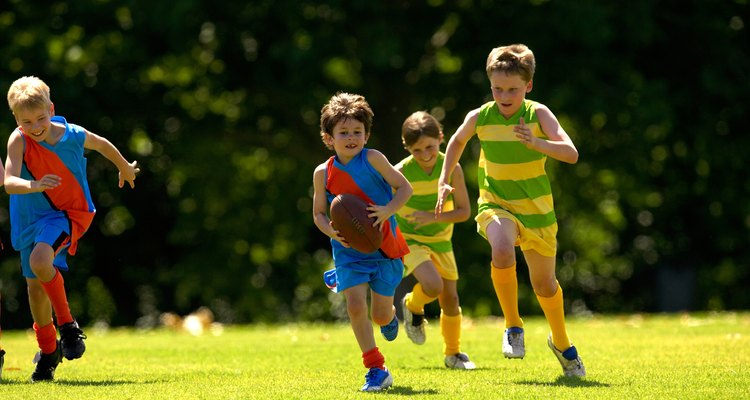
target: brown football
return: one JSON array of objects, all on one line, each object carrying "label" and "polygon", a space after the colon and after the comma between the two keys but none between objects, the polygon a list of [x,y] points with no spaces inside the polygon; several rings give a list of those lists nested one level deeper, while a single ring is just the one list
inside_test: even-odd
[{"label": "brown football", "polygon": [[352,194],[340,194],[333,199],[330,206],[330,216],[333,226],[348,243],[353,248],[363,253],[371,253],[379,249],[382,243],[382,234],[379,228],[373,226],[375,219],[368,217],[369,211],[367,210],[368,204],[363,200],[357,196]]}]

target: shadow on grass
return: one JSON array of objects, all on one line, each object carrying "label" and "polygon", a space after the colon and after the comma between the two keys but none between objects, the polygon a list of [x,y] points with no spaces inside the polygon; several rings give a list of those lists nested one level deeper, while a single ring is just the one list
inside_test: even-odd
[{"label": "shadow on grass", "polygon": [[598,382],[594,380],[582,378],[561,376],[554,381],[547,381],[525,380],[517,381],[516,383],[521,385],[538,386],[555,386],[578,387],[610,387],[610,384]]},{"label": "shadow on grass", "polygon": [[90,380],[80,380],[82,381],[60,379],[46,382],[31,382],[30,380],[22,381],[16,381],[4,380],[1,384],[5,386],[14,385],[31,385],[48,384],[69,386],[96,387],[118,386],[125,385],[132,385],[155,384],[165,382],[160,380],[142,381],[120,380],[104,380],[100,381]]},{"label": "shadow on grass", "polygon": [[387,391],[379,392],[380,393],[385,393],[403,395],[435,395],[440,393],[437,390],[433,389],[426,389],[416,390],[411,387],[397,386],[389,388]]},{"label": "shadow on grass", "polygon": [[74,386],[82,386],[99,387],[127,385],[132,385],[153,384],[165,382],[160,380],[139,381],[123,380],[103,380],[99,381],[91,380],[56,380],[53,382],[59,385]]}]

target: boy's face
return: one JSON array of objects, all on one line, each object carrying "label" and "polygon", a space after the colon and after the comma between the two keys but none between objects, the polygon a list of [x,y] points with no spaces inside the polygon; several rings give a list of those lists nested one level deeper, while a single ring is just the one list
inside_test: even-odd
[{"label": "boy's face", "polygon": [[51,134],[51,117],[54,116],[54,105],[50,105],[49,109],[38,107],[26,108],[20,109],[14,112],[15,119],[18,125],[25,134],[40,142],[48,138]]},{"label": "boy's face", "polygon": [[412,155],[414,159],[421,168],[426,171],[431,172],[437,161],[440,143],[442,142],[442,132],[439,138],[434,138],[423,134],[412,146],[406,146],[406,150]]},{"label": "boy's face", "polygon": [[510,75],[503,71],[493,71],[490,77],[491,88],[493,98],[501,113],[505,118],[509,118],[519,110],[522,105],[525,98],[525,94],[531,91],[533,81],[527,82],[522,79],[520,75],[514,74]]},{"label": "boy's face", "polygon": [[365,127],[363,123],[353,118],[346,118],[337,122],[333,129],[332,135],[327,136],[328,144],[332,146],[341,161],[345,163],[352,159],[361,152],[367,142],[369,134],[365,132]]}]

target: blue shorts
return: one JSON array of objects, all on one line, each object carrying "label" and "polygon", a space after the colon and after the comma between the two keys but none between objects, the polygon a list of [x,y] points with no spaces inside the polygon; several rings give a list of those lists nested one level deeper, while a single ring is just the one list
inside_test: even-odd
[{"label": "blue shorts", "polygon": [[68,227],[64,227],[54,224],[46,225],[37,232],[34,240],[34,244],[21,250],[20,250],[22,273],[24,277],[33,279],[37,276],[32,272],[29,260],[32,252],[37,243],[47,243],[52,247],[56,254],[52,264],[60,270],[67,271],[68,267],[66,258],[68,244],[62,245],[69,237]]},{"label": "blue shorts", "polygon": [[336,266],[337,291],[341,292],[346,289],[364,283],[369,283],[370,288],[375,292],[384,296],[393,296],[397,287],[402,279],[404,266],[401,259],[389,259],[391,260],[371,261],[364,261],[348,263],[341,266]]}]

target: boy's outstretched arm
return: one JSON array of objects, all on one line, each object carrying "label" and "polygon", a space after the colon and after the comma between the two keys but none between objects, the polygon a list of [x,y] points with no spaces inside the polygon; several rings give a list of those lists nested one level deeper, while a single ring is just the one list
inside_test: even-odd
[{"label": "boy's outstretched arm", "polygon": [[468,142],[475,133],[476,129],[476,123],[479,109],[475,109],[468,113],[464,121],[450,138],[446,148],[445,158],[438,183],[438,193],[435,211],[436,216],[439,217],[442,212],[447,196],[455,190],[449,183],[454,170]]},{"label": "boy's outstretched arm", "polygon": [[124,158],[120,152],[110,141],[105,138],[86,130],[86,138],[84,144],[84,148],[97,151],[114,164],[119,169],[119,180],[118,185],[121,189],[124,185],[124,182],[128,182],[131,188],[134,188],[134,182],[136,175],[141,170],[137,166],[137,161],[129,162]]}]

